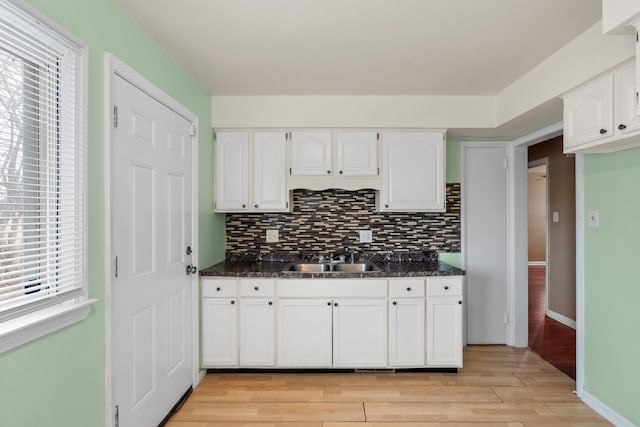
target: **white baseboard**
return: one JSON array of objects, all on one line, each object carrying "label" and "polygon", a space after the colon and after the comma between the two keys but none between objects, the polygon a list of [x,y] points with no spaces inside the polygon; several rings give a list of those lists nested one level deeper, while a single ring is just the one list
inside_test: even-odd
[{"label": "white baseboard", "polygon": [[545,266],[547,265],[546,261],[529,261],[528,264],[528,266]]},{"label": "white baseboard", "polygon": [[576,321],[556,312],[555,312],[551,310],[547,310],[546,313],[547,316],[575,330],[576,330]]},{"label": "white baseboard", "polygon": [[578,397],[586,404],[617,427],[637,427],[637,425],[615,411],[596,397],[583,389],[578,392]]}]

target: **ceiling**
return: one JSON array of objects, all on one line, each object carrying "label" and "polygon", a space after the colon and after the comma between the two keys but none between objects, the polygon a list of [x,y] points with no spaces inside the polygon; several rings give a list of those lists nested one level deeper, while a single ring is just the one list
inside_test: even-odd
[{"label": "ceiling", "polygon": [[496,95],[537,64],[601,19],[601,0],[180,0],[116,0],[138,22],[213,95]]}]

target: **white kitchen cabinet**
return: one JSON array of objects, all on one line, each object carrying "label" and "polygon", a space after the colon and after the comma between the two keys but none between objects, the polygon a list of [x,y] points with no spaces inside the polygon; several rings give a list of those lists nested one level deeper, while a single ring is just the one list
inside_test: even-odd
[{"label": "white kitchen cabinet", "polygon": [[340,131],[336,133],[336,146],[337,174],[344,176],[377,176],[379,173],[378,158],[378,132],[374,131]]},{"label": "white kitchen cabinet", "polygon": [[462,367],[463,359],[463,293],[462,289],[463,277],[435,277],[427,279],[426,319],[427,351],[427,367]]},{"label": "white kitchen cabinet", "polygon": [[279,299],[278,304],[278,367],[305,367],[309,368],[322,367],[330,367],[332,363],[332,303],[330,299],[308,299],[304,300],[286,299]]},{"label": "white kitchen cabinet", "polygon": [[240,298],[239,317],[240,321],[239,328],[239,343],[240,367],[275,367],[275,304],[273,298]]},{"label": "white kitchen cabinet", "polygon": [[286,178],[286,133],[282,131],[218,131],[216,136],[215,202],[214,207],[217,212],[275,212],[288,210],[288,192]]},{"label": "white kitchen cabinet", "polygon": [[382,188],[377,203],[380,211],[445,211],[445,149],[444,131],[388,131],[382,133],[382,145],[383,167]]},{"label": "white kitchen cabinet", "polygon": [[372,299],[366,300],[340,299],[333,301],[333,366],[339,368],[383,368],[387,366],[387,304],[386,299]]},{"label": "white kitchen cabinet", "polygon": [[638,115],[638,104],[636,84],[636,74],[634,62],[628,62],[608,73],[592,80],[564,95],[564,134],[563,138],[564,146],[564,152],[606,153],[634,147],[640,145],[640,115]]},{"label": "white kitchen cabinet", "polygon": [[389,281],[389,366],[400,368],[416,368],[425,366],[425,316],[424,279],[394,279]]},{"label": "white kitchen cabinet", "polygon": [[215,210],[222,212],[227,211],[237,211],[249,209],[249,132],[243,131],[224,132],[217,132],[215,150],[216,159],[215,182]]},{"label": "white kitchen cabinet", "polygon": [[236,298],[202,298],[201,326],[202,346],[202,363],[203,367],[236,367],[238,364],[238,344],[237,339],[238,333],[237,318],[238,320],[237,303]]},{"label": "white kitchen cabinet", "polygon": [[332,175],[332,135],[330,130],[319,130],[317,131],[291,131],[291,175],[320,176]]}]

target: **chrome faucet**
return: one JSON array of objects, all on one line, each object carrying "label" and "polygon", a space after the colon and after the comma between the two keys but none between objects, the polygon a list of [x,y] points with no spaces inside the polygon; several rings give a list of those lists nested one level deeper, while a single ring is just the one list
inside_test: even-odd
[{"label": "chrome faucet", "polygon": [[[354,251],[349,248],[348,246],[343,246],[345,247],[341,250],[336,252],[339,254],[339,261],[337,262],[345,262],[347,257],[349,257],[349,261],[352,265],[354,262]],[[332,259],[335,255],[335,253],[331,253],[330,258],[332,262],[336,262]]]}]

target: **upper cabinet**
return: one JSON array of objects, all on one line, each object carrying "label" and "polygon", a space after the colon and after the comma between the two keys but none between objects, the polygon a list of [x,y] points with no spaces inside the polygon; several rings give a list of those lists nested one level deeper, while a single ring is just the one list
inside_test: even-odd
[{"label": "upper cabinet", "polygon": [[218,131],[216,135],[215,155],[216,159],[214,209],[219,212],[268,212],[285,211],[289,210],[288,192],[286,182],[286,133],[282,131]]},{"label": "upper cabinet", "polygon": [[564,96],[564,153],[575,152],[600,153],[616,151],[640,145],[640,116],[638,112],[638,97],[636,87],[635,63],[630,62],[575,89]]},{"label": "upper cabinet", "polygon": [[382,133],[383,179],[378,205],[380,211],[445,211],[445,145],[444,131],[387,131]]},{"label": "upper cabinet", "polygon": [[291,134],[291,168],[290,173],[293,175],[316,176],[324,176],[332,174],[332,136],[331,131],[293,131]]},{"label": "upper cabinet", "polygon": [[377,176],[379,173],[378,158],[378,133],[375,131],[341,131],[336,133],[336,166],[338,175],[351,176]]}]

